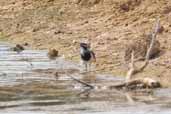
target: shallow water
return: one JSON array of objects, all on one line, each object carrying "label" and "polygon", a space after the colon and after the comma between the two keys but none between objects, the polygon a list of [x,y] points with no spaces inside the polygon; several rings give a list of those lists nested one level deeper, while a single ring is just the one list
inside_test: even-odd
[{"label": "shallow water", "polygon": [[[83,80],[93,85],[108,85],[116,83],[123,80],[122,78],[106,74],[86,73],[80,73],[80,66],[77,64],[70,61],[67,61],[60,57],[55,61],[49,60],[47,56],[46,57],[47,51],[45,50],[26,50],[20,53],[19,54],[10,50],[11,47],[10,44],[1,42],[0,45],[0,113],[5,114],[115,114],[130,114],[134,113],[139,114],[171,114],[171,89],[157,89],[152,92],[148,93],[140,92],[135,93],[113,90],[109,90],[104,88],[89,91],[85,91],[85,87],[72,80],[71,80],[70,76]],[[54,76],[55,72],[58,72],[58,76]]]}]

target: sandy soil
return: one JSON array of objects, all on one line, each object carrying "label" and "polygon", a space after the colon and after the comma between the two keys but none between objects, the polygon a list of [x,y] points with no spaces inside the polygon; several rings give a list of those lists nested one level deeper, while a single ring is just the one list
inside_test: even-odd
[{"label": "sandy soil", "polygon": [[60,54],[65,56],[66,58],[79,62],[78,44],[77,42],[83,41],[88,39],[91,41],[92,47],[96,54],[97,60],[95,64],[97,70],[100,69],[99,71],[109,73],[116,75],[124,76],[127,70],[123,63],[123,57],[124,49],[125,45],[137,39],[142,38],[140,37],[143,33],[147,33],[152,30],[156,17],[160,17],[161,21],[161,25],[164,27],[164,31],[158,35],[157,39],[160,41],[161,45],[162,54],[158,57],[150,61],[150,63],[147,68],[142,72],[135,76],[138,77],[143,77],[145,76],[154,78],[161,81],[161,82],[164,87],[171,86],[171,79],[170,75],[171,63],[171,52],[170,54],[171,46],[170,31],[171,25],[171,0],[102,0],[98,3],[82,3],[78,4],[73,0],[0,0],[0,29],[1,33],[0,38],[2,40],[6,40],[13,43],[21,43],[19,44],[29,43],[30,47],[36,49],[45,49],[54,48],[58,49]]}]

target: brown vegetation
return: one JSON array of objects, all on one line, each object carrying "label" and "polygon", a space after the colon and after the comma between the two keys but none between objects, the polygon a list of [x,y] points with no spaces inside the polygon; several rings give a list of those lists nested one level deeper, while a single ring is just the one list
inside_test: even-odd
[{"label": "brown vegetation", "polygon": [[[136,60],[144,60],[147,52],[148,47],[149,48],[152,37],[152,34],[147,34],[149,35],[143,35],[143,37],[134,41],[128,45],[126,45],[125,49],[125,53],[124,58],[125,62],[129,62],[131,58],[131,52],[134,51],[134,56]],[[151,53],[150,54],[150,58],[154,58],[158,56],[160,52],[161,48],[160,50],[160,43],[157,39],[154,44],[154,48],[153,46]]]}]

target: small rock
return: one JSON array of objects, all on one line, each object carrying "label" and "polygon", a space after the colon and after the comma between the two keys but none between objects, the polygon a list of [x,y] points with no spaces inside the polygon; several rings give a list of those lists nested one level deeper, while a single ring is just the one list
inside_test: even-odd
[{"label": "small rock", "polygon": [[79,43],[75,40],[73,40],[72,43],[74,44]]},{"label": "small rock", "polygon": [[12,48],[12,50],[17,52],[18,53],[22,52],[24,49],[24,47],[22,45],[18,44],[16,44],[16,46]]},{"label": "small rock", "polygon": [[26,46],[30,45],[26,42],[22,45]]},{"label": "small rock", "polygon": [[168,28],[167,30],[166,28],[165,32],[169,32]]},{"label": "small rock", "polygon": [[122,9],[124,11],[128,12],[129,10],[129,6],[126,4],[122,4],[121,6],[120,4],[120,9]]},{"label": "small rock", "polygon": [[54,0],[49,0],[46,2],[54,2]]},{"label": "small rock", "polygon": [[83,23],[89,23],[89,21],[87,20]]},{"label": "small rock", "polygon": [[47,55],[48,55],[49,59],[56,59],[58,56],[58,50],[54,49],[50,49]]},{"label": "small rock", "polygon": [[128,23],[126,23],[125,26],[128,26]]},{"label": "small rock", "polygon": [[33,27],[32,32],[36,32],[39,31],[39,28],[34,28]]},{"label": "small rock", "polygon": [[65,33],[63,31],[59,30],[58,30],[53,33],[56,34]]},{"label": "small rock", "polygon": [[161,25],[159,29],[158,28],[158,33],[163,33],[164,29],[163,25],[162,27]]}]

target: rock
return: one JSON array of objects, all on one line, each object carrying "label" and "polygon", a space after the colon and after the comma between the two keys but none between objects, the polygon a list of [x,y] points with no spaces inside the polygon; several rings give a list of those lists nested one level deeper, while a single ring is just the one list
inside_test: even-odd
[{"label": "rock", "polygon": [[163,33],[164,29],[163,25],[162,27],[161,25],[159,29],[158,28],[158,33]]},{"label": "rock", "polygon": [[54,32],[55,36],[57,34],[64,33],[64,31],[58,30]]},{"label": "rock", "polygon": [[47,56],[48,54],[49,59],[56,59],[58,56],[58,50],[54,49],[51,49],[49,50]]},{"label": "rock", "polygon": [[129,6],[126,4],[122,4],[120,5],[120,9],[122,9],[124,11],[128,12],[129,10]]},{"label": "rock", "polygon": [[29,46],[29,43],[26,42],[22,45],[26,46]]},{"label": "rock", "polygon": [[16,51],[18,53],[22,52],[24,49],[25,48],[21,45],[19,44],[16,44],[16,46],[11,48],[12,51]]},{"label": "rock", "polygon": [[76,0],[75,2],[76,4],[85,5],[89,5],[87,6],[92,5],[98,4],[102,1],[103,3],[103,0]]}]

